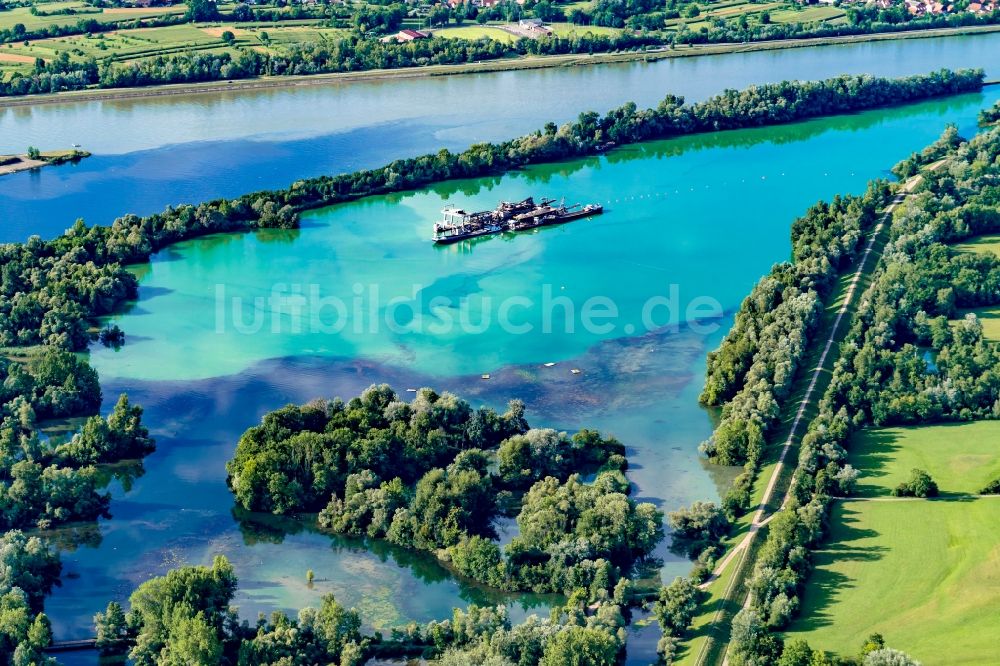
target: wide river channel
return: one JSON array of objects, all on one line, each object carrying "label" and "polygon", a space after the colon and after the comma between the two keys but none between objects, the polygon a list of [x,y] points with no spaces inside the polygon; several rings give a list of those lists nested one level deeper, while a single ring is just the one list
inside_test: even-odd
[{"label": "wide river channel", "polygon": [[284,187],[300,178],[377,166],[395,159],[445,149],[462,149],[477,141],[502,140],[540,128],[546,121],[565,122],[585,110],[605,111],[632,100],[641,107],[654,106],[668,93],[681,95],[698,102],[725,89],[788,79],[819,79],[849,72],[898,77],[942,68],[983,67],[990,78],[1000,78],[1000,33],[960,37],[889,41],[616,64],[239,92],[46,105],[33,108],[0,108],[0,153],[23,152],[30,144],[44,149],[66,149],[78,143],[95,155],[77,165],[5,177],[0,182],[0,240],[23,240],[33,232],[46,237],[60,233],[81,216],[89,223],[107,223],[124,213],[149,214],[176,203],[201,201],[263,189]]},{"label": "wide river channel", "polygon": [[[668,511],[698,499],[717,500],[733,470],[713,469],[699,458],[696,445],[711,433],[712,415],[697,404],[707,352],[718,345],[740,300],[772,263],[789,258],[789,223],[816,200],[862,189],[903,157],[934,140],[949,122],[972,134],[978,110],[1000,98],[996,85],[980,93],[786,126],[703,135],[622,148],[600,157],[535,167],[508,176],[447,183],[426,190],[372,198],[307,213],[301,230],[218,236],[177,244],[134,269],[141,280],[140,300],[115,319],[129,337],[120,351],[95,346],[90,356],[101,376],[107,408],[122,390],[143,406],[158,446],[140,477],[113,486],[112,518],[91,529],[62,531],[64,582],[45,604],[58,639],[91,636],[91,617],[111,599],[125,600],[134,586],[179,564],[207,563],[220,552],[233,561],[241,582],[236,601],[245,619],[279,608],[295,611],[331,591],[375,628],[445,617],[467,603],[507,603],[516,619],[553,601],[543,597],[503,597],[456,579],[429,557],[381,544],[330,537],[297,521],[239,514],[225,483],[225,466],[241,433],[278,405],[321,397],[352,396],[373,382],[389,382],[406,398],[408,389],[427,385],[499,408],[516,396],[526,401],[531,425],[573,430],[587,426],[613,433],[628,446],[635,495]],[[49,168],[0,180],[0,225],[9,240],[56,233],[78,216],[104,223],[119,214],[286,184],[300,177],[378,164],[391,158],[517,134],[588,108],[603,110],[628,100],[649,106],[669,91],[701,99],[724,88],[783,78],[819,78],[842,72],[915,73],[943,66],[995,66],[1000,36],[853,45],[574,69],[548,70],[127,102],[95,102],[0,110],[0,153],[27,144],[82,142],[97,155],[77,166]],[[605,215],[534,233],[441,248],[429,243],[430,224],[448,201],[476,210],[529,195],[605,204]],[[663,579],[686,573],[690,565],[663,549]],[[633,659],[648,664],[650,643],[639,640]]]}]

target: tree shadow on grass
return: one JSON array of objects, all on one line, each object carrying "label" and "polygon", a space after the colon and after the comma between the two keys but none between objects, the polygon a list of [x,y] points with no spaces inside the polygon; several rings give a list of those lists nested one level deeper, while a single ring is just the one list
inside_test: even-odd
[{"label": "tree shadow on grass", "polygon": [[870,497],[886,495],[889,491],[865,481],[887,476],[886,468],[901,447],[898,443],[899,437],[898,433],[884,430],[869,430],[853,440],[851,447],[850,463],[861,473],[856,493],[859,497]]},{"label": "tree shadow on grass", "polygon": [[842,598],[853,593],[859,582],[832,568],[834,564],[847,561],[864,562],[874,562],[882,558],[889,548],[878,545],[868,545],[860,542],[879,536],[878,531],[858,526],[857,512],[841,503],[831,518],[832,529],[829,541],[813,555],[813,570],[808,579],[802,599],[802,609],[796,630],[810,631],[832,624],[834,618],[831,610]]}]

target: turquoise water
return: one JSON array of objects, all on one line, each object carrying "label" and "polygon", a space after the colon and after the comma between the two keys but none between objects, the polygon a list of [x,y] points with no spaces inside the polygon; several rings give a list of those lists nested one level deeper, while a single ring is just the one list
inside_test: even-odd
[{"label": "turquoise water", "polygon": [[[180,563],[207,563],[215,552],[231,557],[241,581],[237,602],[246,618],[278,608],[295,610],[332,591],[375,628],[448,616],[451,607],[471,602],[508,603],[518,616],[545,607],[552,599],[498,596],[454,578],[428,557],[377,544],[363,544],[319,534],[301,523],[235,513],[223,470],[240,434],[270,409],[319,396],[352,396],[372,382],[389,382],[400,391],[425,385],[455,391],[474,403],[501,406],[513,396],[525,399],[531,424],[568,430],[593,426],[617,435],[628,447],[636,496],[670,510],[697,499],[716,499],[731,470],[709,469],[697,455],[696,445],[711,432],[712,415],[697,405],[707,351],[716,347],[740,299],[773,262],[788,258],[790,221],[818,199],[864,188],[867,179],[884,175],[899,158],[935,139],[948,121],[970,133],[978,109],[1000,97],[1000,89],[980,94],[788,126],[693,137],[623,148],[605,156],[538,167],[498,178],[449,183],[424,191],[372,198],[309,213],[301,230],[213,237],[177,245],[135,269],[141,280],[140,301],[115,320],[129,336],[122,350],[93,349],[109,404],[122,389],[143,405],[159,446],[128,490],[115,486],[111,520],[83,534],[64,534],[64,583],[46,603],[58,638],[88,635],[91,616],[111,599],[124,599],[137,584]],[[429,243],[430,224],[446,201],[477,209],[530,194],[606,203],[605,215],[535,232],[443,248]],[[480,331],[432,328],[465,311],[473,325],[515,297],[542,302],[545,287],[573,307],[575,330],[567,331],[560,317],[546,333],[541,308],[512,307],[509,325],[534,325],[530,332],[515,332],[494,317]],[[330,300],[340,298],[352,315],[355,286],[379,288],[380,299],[361,302],[360,333],[350,317],[339,332],[314,330],[308,297],[297,312],[267,300],[279,282],[285,295],[317,285],[322,325],[332,325]],[[608,330],[586,330],[581,319],[585,302],[599,296],[619,309]],[[676,287],[679,313],[673,326],[658,318],[648,327],[641,314],[649,299],[670,295]],[[391,296],[413,296],[413,284],[424,298],[420,307],[400,308],[396,328],[384,324]],[[684,573],[690,566],[662,549],[664,579]],[[231,312],[234,298],[244,327],[258,317],[259,332],[239,331]],[[450,299],[455,308],[431,307],[432,297]],[[318,579],[310,589],[303,576],[311,567]],[[700,296],[703,309],[685,311]]]},{"label": "turquoise water", "polygon": [[0,241],[23,240],[33,233],[48,237],[60,233],[81,216],[89,223],[108,223],[124,213],[148,214],[180,202],[195,202],[262,189],[283,187],[300,178],[377,166],[395,159],[446,148],[461,149],[476,141],[504,139],[540,128],[546,121],[566,122],[585,109],[604,111],[631,100],[643,107],[654,105],[668,93],[681,94],[694,102],[731,88],[786,79],[818,79],[852,72],[897,77],[941,68],[984,67],[991,78],[999,77],[1000,34],[888,41],[595,66],[563,68],[183,96],[67,103],[25,108],[0,108],[0,153],[24,150],[29,145],[55,149],[78,143],[95,155],[79,163],[0,179]]},{"label": "turquoise water", "polygon": [[[371,198],[305,214],[301,231],[221,236],[176,245],[141,267],[143,298],[134,310],[114,319],[133,339],[121,350],[94,349],[93,362],[103,378],[196,379],[241,372],[262,359],[303,354],[363,358],[437,375],[482,374],[500,366],[562,361],[578,356],[598,342],[705,317],[702,328],[718,329],[718,316],[734,310],[754,280],[774,261],[788,258],[788,223],[812,203],[835,192],[859,192],[870,178],[885,175],[887,166],[938,137],[946,118],[959,118],[969,130],[977,109],[999,93],[989,93],[788,126],[692,137],[623,148],[607,156],[531,168],[505,177],[446,183],[426,191]],[[441,247],[427,241],[440,209],[450,201],[472,210],[493,208],[498,200],[518,200],[529,195],[565,198],[567,203],[601,202],[606,214],[562,226]]]}]

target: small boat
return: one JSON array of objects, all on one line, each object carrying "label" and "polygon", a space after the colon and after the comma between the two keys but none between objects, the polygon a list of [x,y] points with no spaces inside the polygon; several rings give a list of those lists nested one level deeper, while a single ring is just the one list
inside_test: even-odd
[{"label": "small boat", "polygon": [[547,362],[542,365],[545,367],[552,367],[556,365],[556,363],[554,362]]}]

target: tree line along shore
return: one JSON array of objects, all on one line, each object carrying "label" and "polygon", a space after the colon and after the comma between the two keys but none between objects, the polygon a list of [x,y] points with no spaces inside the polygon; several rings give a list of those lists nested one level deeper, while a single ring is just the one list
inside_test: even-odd
[{"label": "tree line along shore", "polygon": [[[892,171],[901,178],[917,178],[917,188],[892,212],[885,250],[871,277],[816,413],[797,448],[798,457],[784,502],[765,529],[763,542],[746,563],[745,606],[731,619],[728,658],[733,664],[917,664],[876,633],[858,645],[860,654],[830,654],[807,644],[818,623],[799,617],[803,594],[812,593],[810,612],[833,591],[811,591],[812,551],[822,548],[831,529],[843,535],[844,527],[829,524],[834,502],[856,494],[860,472],[848,461],[863,429],[996,419],[1000,402],[1000,340],[987,334],[974,309],[1000,304],[1000,254],[959,250],[954,244],[1000,231],[997,180],[1000,169],[1000,131],[994,128],[966,140],[951,126],[936,143],[900,162]],[[862,238],[887,200],[884,184],[874,183],[861,199],[841,198],[817,206],[793,225],[793,263],[776,266],[748,295],[719,351],[711,353],[703,402],[723,405],[722,421],[704,448],[709,455],[726,462],[745,462],[746,470],[714,512],[731,521],[749,508],[762,457],[785,443],[770,436],[796,369],[815,340],[821,306],[830,299],[829,280],[838,276],[838,266]],[[822,229],[800,235],[818,219],[842,219],[828,228],[834,244],[822,264],[824,276],[814,276],[806,290],[794,278],[809,266],[799,247],[802,238],[823,239]],[[939,485],[926,470],[915,468],[890,490],[895,497],[937,497]],[[979,114],[982,127],[994,125],[1000,117],[1000,104]],[[997,494],[1000,480],[990,477],[974,493]],[[917,503],[911,511],[916,522],[923,510]],[[786,642],[781,633],[788,628],[797,629]],[[946,629],[936,639],[946,640]]]},{"label": "tree line along shore", "polygon": [[[1000,10],[970,10],[963,1],[944,13],[906,11],[901,0],[876,10],[859,3],[845,3],[830,13],[788,2],[787,7],[741,2],[718,5],[682,0],[666,2],[596,0],[571,7],[543,0],[479,7],[470,3],[409,7],[398,3],[360,8],[353,5],[250,6],[246,4],[217,5],[210,0],[189,0],[186,12],[159,13],[125,24],[82,17],[76,24],[43,22],[34,27],[19,22],[5,28],[0,10],[0,98],[73,91],[187,84],[403,69],[419,71],[426,68],[490,63],[499,69],[545,65],[547,57],[585,56],[584,60],[661,57],[818,44],[920,34],[956,34],[984,30],[1000,24]],[[503,21],[499,26],[462,27],[463,21]],[[413,29],[423,22],[435,29],[426,33]],[[510,30],[532,33],[514,39]]]},{"label": "tree line along shore", "polygon": [[[2,498],[4,530],[47,528],[108,514],[108,500],[95,470],[109,462],[140,459],[154,448],[136,407],[124,395],[106,419],[96,415],[101,393],[94,369],[71,352],[85,349],[96,338],[109,345],[127,342],[118,327],[96,328],[93,321],[137,296],[137,280],[123,265],[143,261],[171,243],[212,233],[297,225],[300,210],[450,179],[501,173],[524,165],[597,153],[610,146],[686,134],[782,123],[980,89],[982,71],[940,72],[900,79],[847,75],[820,82],[787,82],[728,92],[696,105],[670,95],[656,108],[640,111],[631,103],[604,115],[589,112],[560,128],[551,123],[537,132],[501,144],[479,144],[457,155],[446,151],[346,175],[298,181],[285,190],[175,207],[145,218],[128,214],[106,227],[78,223],[59,238],[0,245],[0,345],[3,349]],[[534,589],[541,584],[568,594],[568,605],[530,633],[533,648],[524,648],[530,660],[552,649],[552,664],[586,645],[614,660],[620,652],[629,596],[626,578],[662,536],[656,514],[627,497],[621,474],[627,464],[617,443],[583,431],[578,438],[528,430],[512,415],[471,412],[454,434],[470,449],[503,451],[510,463],[496,479],[483,465],[483,454],[441,454],[423,433],[432,448],[422,453],[415,443],[414,470],[395,487],[393,479],[366,466],[344,471],[343,479],[325,487],[331,496],[303,500],[291,482],[277,494],[282,504],[269,505],[241,499],[252,508],[293,510],[326,506],[322,519],[331,529],[369,531],[428,549],[450,549],[454,568],[504,589]],[[569,540],[599,535],[603,505],[619,507],[629,540],[597,550],[556,577],[536,551],[564,547],[563,542],[527,541],[520,552],[500,552],[476,522],[437,508],[449,506],[451,494],[482,499],[485,489],[510,493],[509,509],[539,517],[551,514],[550,497],[568,496],[594,521],[567,531]],[[170,636],[193,651],[214,631],[221,646],[220,628],[236,621],[227,610],[235,580],[226,562],[220,560],[213,568],[195,568],[152,581],[133,600],[134,620],[119,624],[119,609],[109,608],[103,623],[129,631],[149,625],[160,643],[159,660]],[[45,662],[41,652],[52,636],[42,609],[44,597],[59,578],[58,558],[42,538],[9,531],[4,537],[5,566],[0,601],[16,621],[2,625],[0,655],[10,663]],[[867,203],[851,199],[798,226],[796,246],[802,257],[820,263],[841,249],[840,235],[865,223],[848,223],[844,213]],[[684,578],[656,593],[661,624],[669,628],[663,653],[675,646],[695,609],[698,591]],[[714,509],[672,513],[670,523],[686,551],[698,557],[725,525]],[[324,617],[354,618],[332,599],[319,609],[257,628],[271,643],[297,625],[300,634]],[[43,419],[90,416],[82,430],[62,441],[37,436]],[[399,641],[428,647],[427,631],[437,653],[445,653],[464,615],[458,614],[447,630],[426,628]],[[363,637],[314,629],[324,636],[326,649],[365,655]],[[413,514],[415,519],[374,523],[365,506],[374,500]],[[600,483],[583,485],[573,474],[601,468]],[[440,528],[423,534],[421,528],[420,516],[441,516]],[[604,453],[599,459],[577,458],[581,441]],[[169,611],[170,616],[145,616],[143,598],[158,598],[149,607]],[[232,485],[238,492],[248,470],[234,462]],[[345,421],[345,452],[362,436]],[[485,629],[457,647],[480,650]],[[551,478],[520,478],[536,466],[552,472]],[[537,448],[556,452],[557,464],[534,458]],[[507,620],[497,616],[482,625],[506,631]],[[324,434],[338,408],[323,407]],[[115,469],[134,476],[142,472],[139,462]],[[397,406],[402,425],[407,407]]]},{"label": "tree line along shore", "polygon": [[[562,55],[534,55],[458,64],[422,65],[417,67],[311,74],[264,75],[250,78],[178,83],[166,83],[149,86],[106,88],[91,87],[54,93],[44,92],[13,96],[0,96],[0,108],[80,101],[135,99],[169,96],[336,84],[432,76],[441,76],[573,66],[585,66],[608,63],[641,61],[650,62],[663,59],[787,49],[875,41],[928,38],[992,33],[1000,30],[1000,25],[981,25],[896,32],[724,44],[691,44],[681,48],[652,47],[636,51],[577,53]],[[986,85],[997,83],[989,80]]]}]

